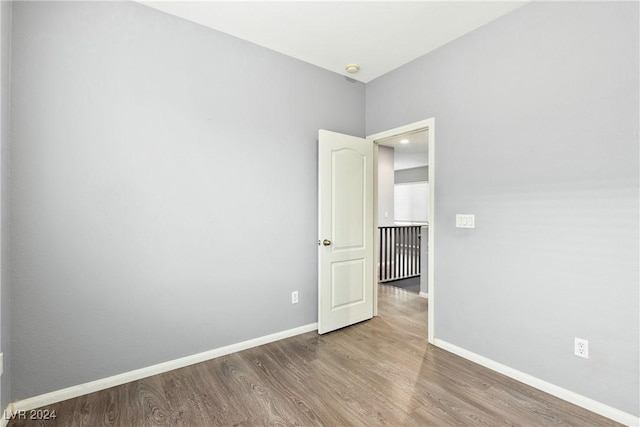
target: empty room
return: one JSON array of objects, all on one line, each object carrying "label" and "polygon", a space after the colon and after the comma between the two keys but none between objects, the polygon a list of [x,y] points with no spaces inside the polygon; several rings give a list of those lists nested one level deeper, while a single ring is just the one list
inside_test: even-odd
[{"label": "empty room", "polygon": [[[1,1],[0,6],[0,411],[0,426],[275,425],[571,425],[575,426],[640,425],[640,1],[481,1],[347,2]],[[424,140],[421,188],[429,199],[419,202],[421,274],[415,293],[383,282],[379,224],[397,227],[399,219],[378,204],[383,173],[377,160],[394,152],[388,141],[410,142],[418,132]]]}]

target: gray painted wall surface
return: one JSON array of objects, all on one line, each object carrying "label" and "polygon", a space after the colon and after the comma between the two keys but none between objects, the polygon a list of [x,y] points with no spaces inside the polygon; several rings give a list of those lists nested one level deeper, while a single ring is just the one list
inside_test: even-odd
[{"label": "gray painted wall surface", "polygon": [[[379,226],[394,226],[394,149],[391,147],[379,146],[378,157],[378,222]],[[385,218],[385,212],[389,215]]]},{"label": "gray painted wall surface", "polygon": [[[12,370],[15,400],[106,377],[317,321],[317,134],[319,127],[364,137],[364,85],[263,48],[134,3],[126,2],[16,2],[13,15],[12,218]],[[292,306],[289,293],[298,289],[300,303]]]},{"label": "gray painted wall surface", "polygon": [[414,168],[399,170],[395,171],[395,183],[404,183],[415,182],[428,181],[428,166],[424,166],[422,167]]},{"label": "gray painted wall surface", "polygon": [[[436,337],[526,373],[627,412],[639,416],[639,233],[638,226],[639,8],[637,2],[534,2],[367,85],[367,135],[427,118],[436,117],[435,329]],[[573,356],[573,337],[589,339],[591,358],[586,360]],[[455,229],[455,213],[475,213],[476,229]]]},{"label": "gray painted wall surface", "polygon": [[420,266],[421,270],[420,279],[420,292],[428,294],[428,266],[428,256],[429,252],[428,241],[429,226],[422,226],[420,233],[421,244],[420,249]]},{"label": "gray painted wall surface", "polygon": [[9,162],[9,152],[11,96],[10,87],[10,51],[12,2],[0,1],[0,121],[0,350],[3,354],[4,370],[1,377],[0,402],[0,410],[4,410],[11,401],[11,374],[10,363],[11,359],[10,344],[10,297],[8,256],[9,242],[8,235],[9,225],[8,204]]}]

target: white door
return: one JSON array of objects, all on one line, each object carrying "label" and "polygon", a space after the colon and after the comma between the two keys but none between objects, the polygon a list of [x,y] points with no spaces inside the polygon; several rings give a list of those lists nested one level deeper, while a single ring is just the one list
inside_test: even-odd
[{"label": "white door", "polygon": [[374,268],[373,197],[373,143],[368,140],[323,130],[319,130],[319,291],[318,330],[320,335],[373,317]]}]

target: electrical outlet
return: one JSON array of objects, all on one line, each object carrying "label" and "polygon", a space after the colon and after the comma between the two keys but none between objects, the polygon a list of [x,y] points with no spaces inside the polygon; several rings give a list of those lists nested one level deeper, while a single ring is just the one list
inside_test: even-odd
[{"label": "electrical outlet", "polygon": [[295,291],[291,293],[291,303],[293,304],[297,304],[298,302],[298,291]]},{"label": "electrical outlet", "polygon": [[588,359],[589,357],[589,344],[588,340],[583,339],[575,337],[574,342],[574,355],[583,358]]}]

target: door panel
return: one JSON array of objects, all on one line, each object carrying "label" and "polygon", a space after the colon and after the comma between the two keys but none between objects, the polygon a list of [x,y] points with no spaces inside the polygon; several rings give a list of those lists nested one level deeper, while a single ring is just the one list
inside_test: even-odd
[{"label": "door panel", "polygon": [[319,134],[319,309],[318,317],[319,333],[324,333],[371,318],[373,314],[373,244],[373,145],[371,141],[337,133],[321,130]]},{"label": "door panel", "polygon": [[332,263],[331,287],[332,293],[332,298],[331,309],[334,310],[343,308],[348,305],[357,304],[363,302],[365,294],[365,262],[361,259],[346,261]]},{"label": "door panel", "polygon": [[364,228],[366,221],[364,209],[365,201],[366,157],[351,149],[332,151],[332,162],[331,177],[333,200],[332,222],[333,226],[332,234],[334,246],[333,250],[364,248]]}]

